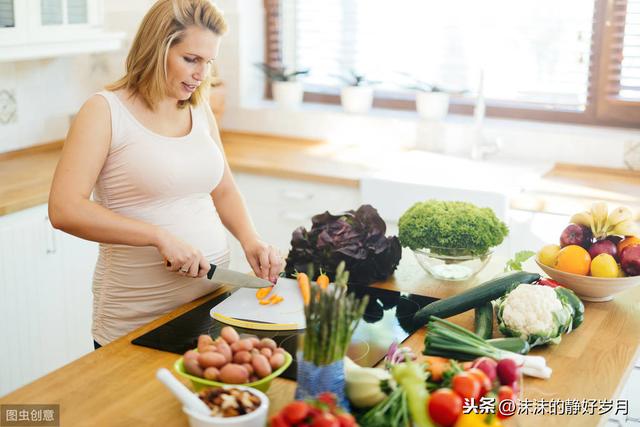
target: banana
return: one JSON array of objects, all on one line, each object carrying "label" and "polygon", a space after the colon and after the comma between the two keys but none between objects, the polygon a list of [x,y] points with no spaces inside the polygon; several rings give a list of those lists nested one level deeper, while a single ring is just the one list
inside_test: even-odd
[{"label": "banana", "polygon": [[612,229],[618,224],[624,221],[631,220],[632,218],[632,213],[630,209],[623,206],[621,206],[616,208],[610,212],[607,218],[606,229]]},{"label": "banana", "polygon": [[587,211],[579,213],[573,215],[570,220],[570,223],[586,226],[590,228],[593,233],[594,231],[594,224],[593,217],[591,213]]},{"label": "banana", "polygon": [[597,202],[592,204],[591,209],[591,213],[593,218],[595,230],[594,228],[593,233],[596,238],[604,237],[605,233],[604,228],[607,220],[608,212],[608,208],[606,202]]},{"label": "banana", "polygon": [[640,235],[640,230],[637,223],[632,220],[627,220],[618,223],[611,231],[610,234],[625,236],[636,236]]}]

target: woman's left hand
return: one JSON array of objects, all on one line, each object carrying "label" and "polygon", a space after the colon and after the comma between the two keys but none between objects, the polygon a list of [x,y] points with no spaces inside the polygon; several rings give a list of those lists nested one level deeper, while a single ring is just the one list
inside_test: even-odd
[{"label": "woman's left hand", "polygon": [[277,248],[267,244],[255,238],[243,246],[246,258],[254,272],[258,277],[268,280],[274,283],[276,282],[279,274],[284,269],[284,262]]}]

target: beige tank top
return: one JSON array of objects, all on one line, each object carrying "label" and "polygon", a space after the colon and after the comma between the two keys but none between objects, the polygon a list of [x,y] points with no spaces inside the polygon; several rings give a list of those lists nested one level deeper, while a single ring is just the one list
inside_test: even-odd
[{"label": "beige tank top", "polygon": [[[212,139],[205,104],[191,110],[192,128],[189,134],[181,137],[168,137],[157,134],[143,126],[129,111],[114,92],[105,91],[98,93],[108,101],[111,113],[112,139],[108,156],[97,180],[93,196],[96,202],[119,214],[162,227],[200,250],[209,261],[222,266],[229,264],[229,250],[225,231],[210,195],[221,180],[224,170],[223,156],[216,142]],[[102,346],[184,304],[214,290],[218,287],[206,279],[185,278],[165,269],[161,256],[155,247],[136,247],[114,244],[100,244],[99,255],[93,279],[93,337]]]}]

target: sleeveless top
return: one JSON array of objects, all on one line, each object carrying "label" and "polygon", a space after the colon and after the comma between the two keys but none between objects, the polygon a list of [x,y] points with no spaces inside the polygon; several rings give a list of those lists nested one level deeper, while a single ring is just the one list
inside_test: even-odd
[{"label": "sleeveless top", "polygon": [[[140,123],[113,92],[103,91],[98,93],[106,99],[110,108],[112,137],[108,155],[95,185],[93,198],[96,202],[118,214],[162,227],[199,250],[211,262],[225,267],[229,262],[229,250],[225,230],[217,213],[210,194],[221,181],[224,170],[224,160],[220,148],[212,138],[205,103],[195,108],[191,107],[192,127],[188,135],[180,137],[169,137],[156,134]],[[100,345],[104,345],[196,298],[215,290],[218,286],[204,278],[188,278],[166,270],[161,255],[155,247],[135,247],[126,245],[101,243],[93,280],[93,337]]]}]

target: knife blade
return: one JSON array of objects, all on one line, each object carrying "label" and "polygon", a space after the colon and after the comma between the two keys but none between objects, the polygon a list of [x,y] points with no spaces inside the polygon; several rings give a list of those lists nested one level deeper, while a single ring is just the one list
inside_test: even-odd
[{"label": "knife blade", "polygon": [[210,263],[210,269],[206,277],[215,283],[238,287],[253,288],[261,288],[273,286],[274,284],[270,281],[246,274],[220,267]]}]

